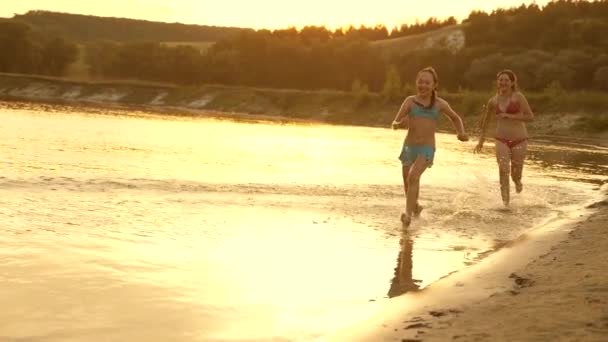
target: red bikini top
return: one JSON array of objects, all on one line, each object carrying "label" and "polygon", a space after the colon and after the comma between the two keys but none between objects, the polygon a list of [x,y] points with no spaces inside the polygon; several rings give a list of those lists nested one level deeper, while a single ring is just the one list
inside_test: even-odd
[{"label": "red bikini top", "polygon": [[[515,102],[510,99],[509,98],[509,102],[504,112],[508,114],[514,114],[519,112],[520,110],[520,108],[519,103]],[[496,107],[496,114],[498,114],[502,113],[502,109],[501,111],[497,98]]]}]

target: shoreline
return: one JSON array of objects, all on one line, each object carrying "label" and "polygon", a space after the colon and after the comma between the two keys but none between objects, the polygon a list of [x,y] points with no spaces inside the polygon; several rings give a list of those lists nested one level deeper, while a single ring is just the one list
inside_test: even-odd
[{"label": "shoreline", "polygon": [[[253,88],[239,86],[205,85],[194,87],[180,87],[169,84],[122,80],[92,81],[29,75],[0,73],[0,100],[11,102],[30,102],[73,106],[148,111],[164,115],[200,117],[225,117],[243,120],[257,120],[310,123],[366,127],[389,127],[402,101],[386,101],[379,93],[359,93],[330,90],[308,90]],[[537,120],[528,126],[535,136],[563,136],[578,139],[582,132],[587,139],[601,142],[608,139],[608,113],[594,109],[588,112],[583,102],[579,109],[583,112],[570,112],[567,107],[562,108],[563,113],[554,112],[546,99],[546,93],[530,94],[531,100],[546,111],[537,110]],[[468,132],[474,134],[477,128],[481,106],[487,101],[488,94],[482,92],[441,93],[462,117]],[[454,132],[449,120],[440,120],[438,130]]]},{"label": "shoreline", "polygon": [[[257,122],[261,121],[265,122],[284,123],[314,124],[331,125],[330,123],[306,119],[301,119],[284,116],[275,116],[259,114],[252,114],[236,112],[228,112],[180,107],[167,106],[159,107],[147,105],[109,103],[84,102],[78,102],[59,100],[51,100],[29,99],[0,97],[0,102],[43,105],[62,106],[86,111],[88,109],[131,112],[146,112],[142,114],[153,117],[196,118],[227,119],[246,122]],[[114,113],[106,113],[111,115]]]},{"label": "shoreline", "polygon": [[407,293],[388,302],[379,313],[363,322],[340,331],[327,339],[331,341],[457,341],[523,341],[534,340],[545,341],[562,339],[599,341],[608,337],[608,275],[603,271],[608,263],[608,251],[605,247],[608,243],[608,199],[606,195],[608,189],[605,185],[601,191],[603,198],[572,213],[576,217],[558,218],[542,227],[524,234],[501,249],[493,253],[477,265],[447,276],[416,293]]},{"label": "shoreline", "polygon": [[[4,96],[0,95],[0,102],[64,106],[68,107],[82,109],[83,108],[90,109],[128,111],[137,111],[148,112],[145,114],[158,115],[164,117],[187,118],[199,118],[228,119],[245,122],[268,122],[284,124],[290,124],[333,125],[359,127],[382,128],[391,129],[387,126],[379,125],[361,125],[342,123],[335,123],[314,119],[297,118],[279,115],[274,115],[254,114],[242,112],[231,112],[172,106],[159,106],[130,104],[93,102],[83,101],[71,101],[59,99],[50,99],[28,98]],[[578,144],[590,145],[604,148],[608,147],[608,140],[604,139],[604,135],[592,135],[588,137],[583,137],[560,134],[538,134],[536,135],[531,135],[530,139],[545,142],[547,141],[552,142],[562,139],[567,139]],[[452,130],[439,128],[436,132],[450,134]],[[493,141],[493,139],[490,135],[486,140]]]}]

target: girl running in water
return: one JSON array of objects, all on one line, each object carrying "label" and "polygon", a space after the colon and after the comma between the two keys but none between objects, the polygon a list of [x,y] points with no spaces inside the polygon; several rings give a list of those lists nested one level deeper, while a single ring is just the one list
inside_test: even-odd
[{"label": "girl running in water", "polygon": [[524,95],[518,91],[516,75],[510,70],[502,70],[497,75],[497,94],[489,100],[486,112],[481,122],[481,135],[478,143],[474,151],[478,154],[482,149],[485,139],[485,135],[488,124],[492,117],[496,117],[497,122],[495,140],[496,157],[499,169],[500,186],[502,199],[505,206],[510,204],[510,186],[509,177],[510,175],[515,185],[516,192],[519,193],[523,190],[522,177],[523,166],[528,144],[528,134],[525,122],[533,121],[534,115]]},{"label": "girl running in water", "polygon": [[437,96],[438,76],[433,68],[429,67],[418,72],[416,80],[417,90],[417,95],[410,96],[405,99],[392,124],[393,129],[403,127],[408,129],[401,153],[399,157],[402,163],[402,172],[406,202],[406,210],[400,217],[405,226],[409,226],[412,216],[418,216],[423,209],[418,202],[420,181],[422,175],[427,168],[432,166],[435,152],[435,133],[440,113],[445,115],[450,119],[458,134],[457,136],[460,141],[468,141],[468,137],[465,132],[462,120],[458,114],[454,112],[447,102]]}]

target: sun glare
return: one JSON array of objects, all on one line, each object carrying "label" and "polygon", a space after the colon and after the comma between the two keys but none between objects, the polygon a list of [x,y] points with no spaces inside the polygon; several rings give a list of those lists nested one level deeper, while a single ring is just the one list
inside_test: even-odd
[{"label": "sun glare", "polygon": [[[178,0],[174,1],[158,0],[132,0],[128,1],[108,0],[101,2],[91,2],[76,0],[59,0],[51,2],[39,0],[25,0],[1,5],[0,16],[9,17],[16,13],[20,14],[36,9],[103,16],[121,17],[192,24],[277,29],[291,27],[299,28],[309,25],[325,26],[333,28],[363,25],[367,26],[384,25],[389,28],[406,23],[413,23],[417,20],[424,21],[432,16],[441,19],[453,16],[460,20],[466,18],[471,11],[477,9],[490,11],[499,6],[504,7],[518,6],[522,3],[530,3],[534,1],[508,0],[504,1],[476,0],[455,1],[449,0],[434,0],[423,2],[407,0],[380,0],[373,2],[358,2],[343,0],[328,1],[324,0],[295,1],[275,0],[246,1],[240,0],[211,1],[207,0]],[[549,0],[535,1],[539,5],[545,5]]]}]

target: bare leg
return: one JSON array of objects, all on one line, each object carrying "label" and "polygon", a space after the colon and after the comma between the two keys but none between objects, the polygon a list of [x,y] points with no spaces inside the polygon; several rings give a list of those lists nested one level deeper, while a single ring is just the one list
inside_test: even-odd
[{"label": "bare leg", "polygon": [[420,183],[421,176],[428,166],[428,162],[424,156],[418,156],[414,163],[412,165],[409,171],[407,179],[408,188],[406,206],[406,211],[404,221],[405,224],[408,225],[413,213],[418,209],[418,197],[419,193]]},{"label": "bare leg", "polygon": [[404,188],[404,193],[406,198],[407,198],[408,188],[407,178],[411,167],[411,165],[407,166],[403,165],[402,168],[402,173]]},{"label": "bare leg", "polygon": [[507,145],[502,142],[497,140],[495,143],[496,151],[496,156],[499,169],[499,174],[501,194],[502,199],[505,206],[508,206],[510,201],[510,185],[509,178],[510,170],[511,150]]},{"label": "bare leg", "polygon": [[522,177],[523,168],[527,150],[528,141],[525,141],[512,148],[511,153],[511,176],[516,188],[516,192],[519,193],[523,190],[523,186],[521,181]]},{"label": "bare leg", "polygon": [[[407,181],[410,170],[411,169],[411,165],[407,166],[402,166],[402,173],[404,188],[404,193],[407,201],[408,191],[408,181]],[[417,200],[413,213],[414,216],[419,216],[423,208],[420,205]],[[419,189],[418,189],[416,197],[417,199],[419,196]]]}]

